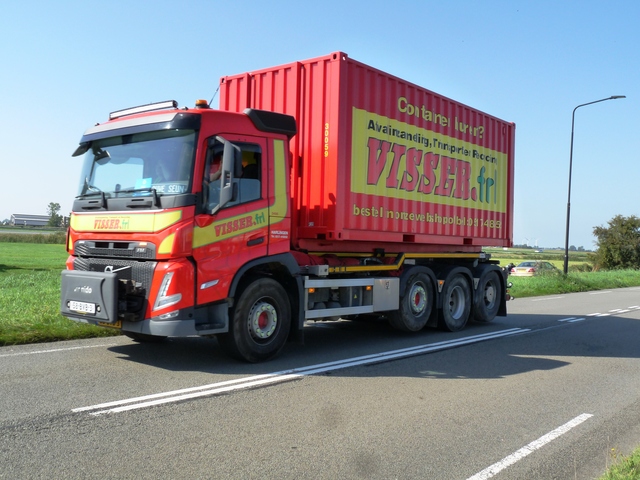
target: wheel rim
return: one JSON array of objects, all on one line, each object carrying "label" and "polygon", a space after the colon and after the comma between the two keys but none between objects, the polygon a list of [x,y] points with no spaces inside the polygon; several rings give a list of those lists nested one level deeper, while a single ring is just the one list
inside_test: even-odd
[{"label": "wheel rim", "polygon": [[273,335],[276,330],[278,323],[278,319],[277,312],[273,305],[264,301],[258,301],[253,306],[249,314],[249,330],[252,337],[257,340],[267,340]]},{"label": "wheel rim", "polygon": [[484,293],[484,301],[486,306],[490,309],[494,306],[496,299],[496,285],[492,282],[487,282]]},{"label": "wheel rim", "polygon": [[448,305],[450,314],[453,319],[457,319],[461,318],[464,313],[465,307],[464,290],[459,286],[455,286],[450,292]]},{"label": "wheel rim", "polygon": [[411,291],[410,296],[410,304],[412,313],[417,316],[421,315],[424,311],[427,305],[427,296],[425,288],[422,284],[414,284]]}]

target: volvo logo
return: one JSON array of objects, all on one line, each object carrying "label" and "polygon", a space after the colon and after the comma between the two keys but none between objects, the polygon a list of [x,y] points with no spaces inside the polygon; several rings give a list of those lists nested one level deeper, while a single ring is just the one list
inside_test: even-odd
[{"label": "volvo logo", "polygon": [[131,266],[126,266],[116,269],[112,265],[108,265],[106,266],[105,267],[104,272],[116,273],[117,272],[127,269],[131,268]]}]

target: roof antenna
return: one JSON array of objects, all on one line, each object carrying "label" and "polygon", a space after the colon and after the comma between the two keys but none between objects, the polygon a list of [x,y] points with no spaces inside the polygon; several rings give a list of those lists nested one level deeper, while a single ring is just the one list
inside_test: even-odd
[{"label": "roof antenna", "polygon": [[211,105],[219,90],[220,87],[219,84],[210,102],[209,101],[209,105]]}]

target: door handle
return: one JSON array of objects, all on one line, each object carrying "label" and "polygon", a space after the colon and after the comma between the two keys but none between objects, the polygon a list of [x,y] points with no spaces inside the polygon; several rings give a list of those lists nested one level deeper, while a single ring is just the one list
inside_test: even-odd
[{"label": "door handle", "polygon": [[264,242],[265,238],[264,236],[259,236],[261,237],[254,238],[247,241],[247,246],[253,246],[261,244]]}]

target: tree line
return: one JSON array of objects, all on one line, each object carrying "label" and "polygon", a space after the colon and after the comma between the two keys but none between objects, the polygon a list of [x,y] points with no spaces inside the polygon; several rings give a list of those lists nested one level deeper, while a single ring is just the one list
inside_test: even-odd
[{"label": "tree line", "polygon": [[593,232],[596,239],[596,244],[597,248],[593,256],[594,269],[608,270],[625,269],[640,269],[640,218],[634,215],[627,217],[621,215],[617,215],[608,222],[608,226],[602,226],[594,227]]},{"label": "tree line", "polygon": [[47,224],[48,226],[57,227],[63,226],[63,216],[59,214],[61,207],[59,203],[54,202],[50,202],[47,208],[47,215],[49,215],[49,219]]}]

